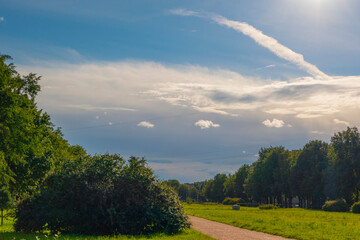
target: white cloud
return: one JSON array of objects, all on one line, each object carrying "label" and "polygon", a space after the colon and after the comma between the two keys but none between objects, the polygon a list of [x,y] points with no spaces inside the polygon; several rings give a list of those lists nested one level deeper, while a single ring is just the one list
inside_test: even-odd
[{"label": "white cloud", "polygon": [[[106,110],[123,111],[138,111],[135,109],[128,108],[122,107],[104,107],[94,106],[87,104],[68,104],[67,107],[72,108],[76,108],[84,110]],[[108,113],[104,112],[104,116],[105,115]]]},{"label": "white cloud", "polygon": [[3,16],[1,17],[0,18],[0,22],[4,21],[5,20]]},{"label": "white cloud", "polygon": [[333,119],[333,121],[337,124],[343,124],[347,126],[351,125],[350,124],[349,122],[337,119]]},{"label": "white cloud", "polygon": [[244,150],[241,152],[244,154],[246,154],[246,151]]},{"label": "white cloud", "polygon": [[38,99],[40,106],[48,111],[67,112],[97,110],[108,112],[117,111],[142,112],[148,109],[161,109],[165,106],[175,106],[183,108],[190,108],[200,112],[234,116],[241,116],[247,111],[264,112],[270,114],[284,114],[298,118],[304,119],[325,117],[357,109],[360,104],[360,76],[333,76],[330,80],[324,81],[309,77],[290,79],[286,81],[272,81],[243,76],[241,74],[223,69],[212,69],[198,66],[166,65],[150,62],[133,62],[118,62],[77,64],[43,63],[42,67],[26,66],[19,66],[21,73],[35,72],[42,76],[44,80],[40,81],[43,90]]},{"label": "white cloud", "polygon": [[153,128],[155,125],[147,121],[143,121],[139,123],[138,122],[137,126],[142,127],[149,128]]},{"label": "white cloud", "polygon": [[254,40],[260,45],[266,48],[275,54],[279,57],[284,59],[295,64],[302,69],[306,71],[313,76],[317,78],[327,79],[329,78],[326,74],[321,71],[314,65],[305,61],[303,55],[300,54],[293,51],[287,47],[281,44],[275,39],[264,34],[259,30],[248,24],[244,22],[234,21],[221,16],[213,16],[212,19],[219,24],[226,26],[242,33],[248,36]]},{"label": "white cloud", "polygon": [[311,130],[313,131],[310,131],[310,133],[315,134],[326,134],[324,132],[315,130]]},{"label": "white cloud", "polygon": [[283,127],[285,123],[284,122],[284,121],[277,119],[274,118],[271,122],[269,119],[268,119],[262,122],[264,126],[265,125],[267,127],[271,128],[276,127],[274,128],[279,128]]},{"label": "white cloud", "polygon": [[208,120],[200,120],[198,121],[193,125],[198,126],[202,129],[206,129],[212,127],[220,127],[220,125],[218,124],[214,124],[212,121]]},{"label": "white cloud", "polygon": [[263,68],[271,68],[277,66],[273,64],[269,65],[268,65]]},{"label": "white cloud", "polygon": [[174,10],[170,10],[170,13],[175,15],[186,16],[194,16],[198,15],[198,12],[186,10],[187,9],[172,9]]},{"label": "white cloud", "polygon": [[111,122],[109,122],[108,125],[111,126],[114,124]]}]

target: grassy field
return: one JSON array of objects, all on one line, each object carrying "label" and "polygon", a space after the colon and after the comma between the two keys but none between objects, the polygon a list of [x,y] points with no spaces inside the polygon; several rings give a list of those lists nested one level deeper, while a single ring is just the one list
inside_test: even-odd
[{"label": "grassy field", "polygon": [[188,229],[179,234],[174,235],[158,234],[149,235],[143,236],[126,236],[122,235],[116,236],[85,236],[67,235],[63,235],[59,234],[58,236],[42,234],[31,234],[15,233],[12,228],[13,222],[5,219],[4,225],[0,227],[0,240],[35,240],[39,239],[46,240],[98,240],[143,240],[147,239],[156,240],[201,240],[214,240],[213,238],[191,229]]},{"label": "grassy field", "polygon": [[298,209],[289,209],[261,210],[257,208],[242,207],[239,211],[232,210],[231,206],[217,205],[184,204],[185,211],[190,215],[201,217],[211,220],[224,223],[243,228],[291,238],[307,240],[326,240],[324,239],[335,240],[360,239],[360,214],[346,213],[334,213],[321,211]]}]

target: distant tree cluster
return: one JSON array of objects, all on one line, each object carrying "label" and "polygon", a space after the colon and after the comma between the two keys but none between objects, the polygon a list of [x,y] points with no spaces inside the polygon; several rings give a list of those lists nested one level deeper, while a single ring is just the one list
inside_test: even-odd
[{"label": "distant tree cluster", "polygon": [[[200,201],[222,202],[227,197],[240,199],[244,201],[279,205],[285,207],[292,207],[293,199],[298,198],[299,207],[320,209],[326,200],[344,199],[349,207],[355,202],[359,202],[360,184],[360,135],[356,127],[348,128],[344,131],[334,134],[329,144],[318,140],[309,141],[301,150],[286,150],[283,146],[276,147],[260,148],[258,160],[250,166],[244,164],[232,175],[218,174],[212,179],[203,182],[191,184],[178,184],[176,189],[179,193],[181,199],[185,201],[189,197],[195,200]],[[190,189],[195,188],[198,193],[197,199],[190,195]],[[188,189],[181,193],[180,189]]]}]

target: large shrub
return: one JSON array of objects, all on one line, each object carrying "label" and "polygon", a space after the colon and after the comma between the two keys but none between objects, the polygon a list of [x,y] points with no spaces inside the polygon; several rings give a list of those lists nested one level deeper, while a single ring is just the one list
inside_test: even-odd
[{"label": "large shrub", "polygon": [[351,211],[354,213],[360,213],[360,202],[357,202],[353,204],[351,208]]},{"label": "large shrub", "polygon": [[176,193],[169,187],[155,178],[151,169],[147,167],[145,160],[133,157],[126,163],[119,155],[97,155],[78,160],[66,162],[58,171],[49,176],[40,192],[34,196],[23,199],[17,207],[14,227],[16,231],[34,232],[47,229],[53,232],[106,235],[113,234],[143,234],[157,232],[175,233],[189,226],[188,219],[184,213]]},{"label": "large shrub", "polygon": [[346,203],[343,199],[337,199],[339,200],[330,201],[326,201],[324,205],[322,206],[322,210],[332,212],[346,212],[348,211],[348,207]]}]

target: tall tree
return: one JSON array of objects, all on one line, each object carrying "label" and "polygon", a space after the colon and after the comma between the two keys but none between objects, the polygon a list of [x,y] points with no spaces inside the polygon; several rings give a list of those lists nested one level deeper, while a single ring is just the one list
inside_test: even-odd
[{"label": "tall tree", "polygon": [[306,203],[306,207],[310,207],[314,209],[320,209],[326,199],[325,190],[326,176],[326,172],[328,165],[328,158],[327,154],[328,150],[328,144],[322,141],[314,140],[316,141],[311,141],[304,146],[300,154],[298,155],[296,163],[292,170],[294,173],[294,177],[295,178],[291,179],[297,183],[293,185],[296,186],[295,192],[298,196],[300,200],[302,200]]},{"label": "tall tree", "polygon": [[224,184],[227,178],[226,174],[218,174],[213,178],[215,179],[208,180],[205,184],[203,191],[204,194],[207,199],[211,201],[218,202],[222,202],[222,201],[225,197],[223,189],[224,188]]},{"label": "tall tree", "polygon": [[239,168],[234,174],[229,176],[226,180],[224,184],[224,193],[226,197],[233,197],[240,198],[246,200],[247,198],[244,187],[245,182],[249,174],[250,168],[248,165],[245,164]]},{"label": "tall tree", "polygon": [[337,133],[331,138],[331,153],[336,181],[336,185],[337,193],[338,197],[343,197],[350,206],[354,201],[359,201],[360,181],[360,135],[356,127],[350,128],[348,126],[347,130]]},{"label": "tall tree", "polygon": [[40,86],[37,82],[41,79],[35,74],[31,73],[25,76],[21,76],[15,69],[15,66],[11,63],[6,63],[12,59],[5,55],[0,55],[0,157],[0,186],[8,186],[13,196],[18,196],[25,192],[34,190],[44,179],[47,174],[57,165],[61,164],[61,159],[73,157],[69,144],[62,137],[60,130],[54,129],[54,125],[50,122],[50,116],[38,109],[35,100],[36,96],[40,90]]}]

